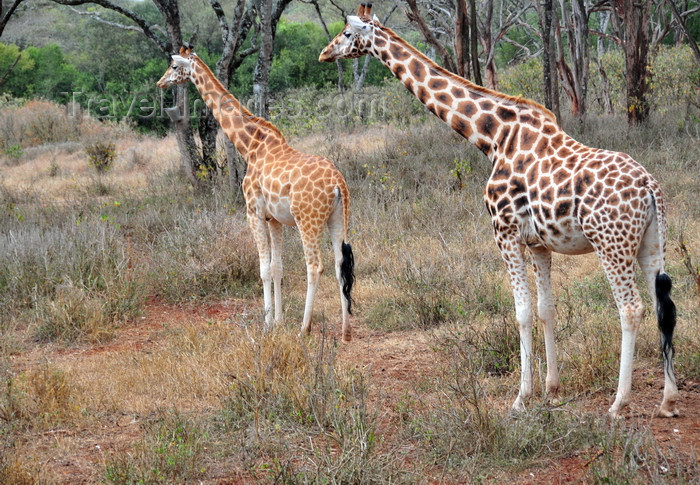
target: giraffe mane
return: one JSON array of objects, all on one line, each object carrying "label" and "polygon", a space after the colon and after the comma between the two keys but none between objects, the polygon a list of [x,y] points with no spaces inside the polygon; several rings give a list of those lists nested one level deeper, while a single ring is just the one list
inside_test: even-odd
[{"label": "giraffe mane", "polygon": [[217,77],[213,73],[206,63],[193,52],[189,57],[193,59],[198,66],[206,72],[217,86],[238,102],[241,111],[241,115],[247,119],[279,135],[282,141],[286,143],[286,139],[282,133],[277,127],[267,120],[254,115],[227,89],[223,85]]},{"label": "giraffe mane", "polygon": [[442,75],[454,81],[461,86],[469,90],[491,98],[525,108],[531,108],[541,113],[547,119],[558,125],[556,117],[549,109],[533,100],[519,96],[511,96],[476,84],[449,71],[440,66],[414,47],[404,40],[392,30],[378,22],[374,21],[376,26],[387,34],[394,40],[398,41],[404,44],[419,58],[435,68],[434,69]]}]

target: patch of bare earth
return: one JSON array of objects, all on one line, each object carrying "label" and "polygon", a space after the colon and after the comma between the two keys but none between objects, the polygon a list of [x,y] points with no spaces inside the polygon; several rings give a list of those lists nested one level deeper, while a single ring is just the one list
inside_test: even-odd
[{"label": "patch of bare earth", "polygon": [[[353,327],[353,342],[339,345],[337,361],[369,376],[368,408],[377,414],[384,447],[391,447],[411,461],[413,444],[401,437],[402,418],[398,403],[428,379],[439,376],[445,364],[441,353],[435,350],[435,338],[428,332],[417,330],[386,333],[374,330],[356,322]],[[147,416],[123,413],[115,413],[108,416],[100,416],[79,429],[55,429],[30,432],[23,453],[36,459],[54,483],[92,483],[102,480],[103,465],[107,457],[127,450],[143,437],[141,423]],[[44,361],[77,365],[104,353],[149,352],[156,346],[165,326],[171,329],[178,326],[197,324],[206,332],[207,322],[226,320],[232,313],[255,312],[250,301],[230,301],[199,307],[166,304],[151,299],[146,305],[144,316],[118,329],[114,339],[104,345],[88,345],[63,348],[53,345],[38,347],[12,358],[13,371],[28,369]],[[663,380],[661,375],[639,365],[634,374],[633,400],[625,414],[629,425],[648,428],[661,448],[684,468],[693,465],[700,447],[700,384],[696,382],[679,382],[681,416],[673,419],[652,418],[653,413],[662,396]],[[572,456],[543,462],[509,479],[514,484],[545,483],[583,483],[592,464],[601,457],[602,449],[579,450]],[[602,414],[606,412],[613,396],[600,392],[581,399],[577,404],[583,409]],[[216,476],[213,483],[253,483],[248,472],[235,468],[211,470]],[[452,483],[449,477],[424,477],[430,483]],[[192,408],[202,407],[202,411],[212,411],[207,403],[192,403]],[[320,338],[321,329],[315,324],[312,338]],[[331,335],[337,333],[337,328],[330,328]]]}]

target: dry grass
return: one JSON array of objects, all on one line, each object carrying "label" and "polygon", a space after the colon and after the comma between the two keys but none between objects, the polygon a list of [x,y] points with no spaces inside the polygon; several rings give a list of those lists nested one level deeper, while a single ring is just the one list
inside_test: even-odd
[{"label": "dry grass", "polygon": [[[255,249],[241,207],[222,184],[206,196],[194,194],[177,174],[176,145],[171,137],[159,140],[129,135],[116,126],[105,139],[116,141],[117,157],[109,172],[98,174],[88,166],[82,138],[29,147],[19,159],[2,159],[0,221],[4,242],[0,262],[7,271],[0,275],[0,369],[4,377],[0,403],[0,483],[68,483],[78,480],[119,483],[162,483],[206,481],[312,483],[380,483],[516,481],[521,471],[564,459],[592,460],[573,477],[592,482],[688,482],[698,475],[697,467],[684,453],[662,446],[643,420],[661,397],[657,331],[650,315],[639,334],[635,392],[641,402],[624,426],[609,426],[602,411],[616,388],[620,328],[609,288],[595,256],[555,257],[553,273],[558,322],[557,333],[562,380],[561,408],[544,401],[544,350],[540,328],[535,328],[535,398],[526,414],[512,420],[507,413],[518,386],[519,346],[510,288],[482,200],[483,185],[491,169],[484,157],[432,118],[401,128],[353,124],[349,132],[315,133],[291,142],[297,148],[330,157],[347,177],[352,195],[351,239],[357,262],[355,342],[341,346],[335,341],[339,309],[336,283],[327,270],[317,295],[312,339],[296,339],[306,286],[302,247],[295,230],[286,230],[284,295],[286,324],[266,336],[260,332],[261,293]],[[700,261],[699,144],[668,122],[669,113],[648,127],[628,131],[620,119],[590,119],[588,132],[576,135],[584,142],[630,152],[660,180],[669,201],[671,224],[667,267],[672,276],[679,320],[676,338],[677,372],[681,383],[700,379],[700,306],[694,280],[676,249],[681,238],[695,261]],[[323,252],[325,267],[332,268],[331,250]]]}]

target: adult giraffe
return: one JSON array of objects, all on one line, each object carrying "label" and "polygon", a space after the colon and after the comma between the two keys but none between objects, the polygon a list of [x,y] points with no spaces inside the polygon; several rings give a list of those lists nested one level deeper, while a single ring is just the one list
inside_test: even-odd
[{"label": "adult giraffe", "polygon": [[157,84],[162,89],[175,84],[192,81],[227,136],[247,162],[247,172],[242,185],[247,208],[247,219],[258,249],[264,296],[265,328],[269,330],[273,326],[272,303],[272,284],[274,280],[274,323],[282,322],[282,251],[283,225],[297,226],[302,240],[307,269],[307,291],[304,314],[300,335],[310,332],[311,312],[323,266],[320,254],[320,241],[324,226],[328,227],[335,257],[335,269],[340,289],[342,316],[342,336],[345,341],[351,341],[349,317],[351,313],[351,292],[354,280],[354,259],[351,246],[347,241],[349,210],[349,190],[341,173],[328,159],[298,152],[288,145],[280,131],[268,121],[254,116],[223,86],[204,62],[188,47],[183,46]]},{"label": "adult giraffe", "polygon": [[667,228],[664,202],[658,183],[643,167],[626,154],[588,147],[573,139],[560,129],[552,113],[536,102],[502,94],[476,85],[441,68],[370,15],[371,6],[362,4],[356,16],[349,16],[345,27],[320,54],[319,61],[332,61],[369,54],[377,58],[432,112],[487,155],[494,166],[483,196],[491,216],[496,241],[506,265],[513,289],[521,346],[521,386],[512,409],[521,411],[532,392],[532,312],[524,252],[526,246],[532,255],[538,294],[538,313],[544,324],[547,367],[546,388],[548,393],[557,393],[559,383],[554,336],[554,309],[550,277],[552,252],[574,255],[596,251],[612,289],[621,320],[622,334],[620,370],[617,395],[608,412],[616,418],[630,399],[633,358],[636,336],[645,313],[635,280],[635,258],[640,263],[655,308],[662,338],[665,384],[659,415],[664,417],[677,416],[678,393],[673,368],[673,333],[675,325],[675,307],[670,297],[671,279],[664,271]]}]

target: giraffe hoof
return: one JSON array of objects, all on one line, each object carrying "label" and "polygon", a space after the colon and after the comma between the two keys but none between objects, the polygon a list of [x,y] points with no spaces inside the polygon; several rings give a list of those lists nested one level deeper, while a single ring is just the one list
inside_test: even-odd
[{"label": "giraffe hoof", "polygon": [[675,404],[676,403],[663,403],[659,409],[658,414],[657,412],[658,417],[665,418],[679,417],[679,411]]},{"label": "giraffe hoof", "polygon": [[526,411],[526,407],[523,400],[520,395],[518,397],[515,401],[511,407],[509,414],[514,417],[516,417]]},{"label": "giraffe hoof", "polygon": [[352,337],[350,333],[346,333],[348,334],[343,334],[343,341],[347,343],[348,343],[352,341]]},{"label": "giraffe hoof", "polygon": [[624,419],[622,412],[621,413],[622,408],[618,409],[615,408],[615,406],[613,406],[609,408],[608,412],[611,419],[616,420],[620,420]]}]

